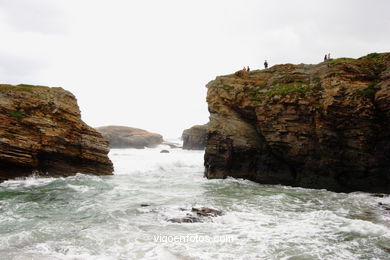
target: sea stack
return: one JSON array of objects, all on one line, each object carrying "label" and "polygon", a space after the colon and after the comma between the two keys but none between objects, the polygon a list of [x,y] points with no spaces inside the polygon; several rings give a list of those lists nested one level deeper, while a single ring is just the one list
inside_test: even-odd
[{"label": "sea stack", "polygon": [[79,108],[76,99],[72,93],[61,88],[52,88],[40,86],[22,85],[0,85],[0,182],[11,178],[28,176],[34,174],[48,176],[67,176],[81,173],[99,175],[111,175],[113,171],[113,166],[107,155],[109,151],[108,142],[96,131],[82,121]]},{"label": "sea stack", "polygon": [[356,59],[343,58],[326,61],[316,65],[294,64],[277,65],[265,70],[239,71],[234,74],[218,77],[207,85],[208,91],[207,98],[210,114],[210,119],[205,157],[205,175],[209,178],[225,178],[229,176],[248,179],[262,184],[278,184],[325,189],[342,192],[361,191],[390,193],[390,53],[375,53]]},{"label": "sea stack", "polygon": [[103,136],[109,143],[110,148],[133,148],[140,149],[149,148],[153,148],[163,143],[163,139],[162,135],[155,133],[149,132],[145,130],[131,127],[123,126],[102,126],[95,129],[100,132]]},{"label": "sea stack", "polygon": [[196,125],[190,128],[183,131],[182,135],[183,145],[183,149],[190,150],[204,150],[206,145],[207,134],[208,124],[204,124],[206,125]]}]

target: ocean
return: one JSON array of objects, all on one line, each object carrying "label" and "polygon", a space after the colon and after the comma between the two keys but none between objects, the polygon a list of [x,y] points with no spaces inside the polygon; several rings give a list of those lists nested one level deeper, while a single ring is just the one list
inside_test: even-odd
[{"label": "ocean", "polygon": [[[324,190],[297,188],[278,185],[263,185],[241,179],[209,180],[203,177],[203,161],[204,151],[189,151],[161,146],[153,149],[112,149],[109,155],[115,166],[115,175],[102,177],[80,174],[65,178],[31,178],[7,181],[0,184],[0,259],[36,260],[77,259],[192,259],[285,259],[295,260],[318,259],[390,259],[390,211],[385,208],[390,202],[390,197],[360,192],[348,193],[337,193]],[[200,214],[195,212],[204,208],[217,210],[220,214]],[[171,153],[159,153],[165,148]]]}]

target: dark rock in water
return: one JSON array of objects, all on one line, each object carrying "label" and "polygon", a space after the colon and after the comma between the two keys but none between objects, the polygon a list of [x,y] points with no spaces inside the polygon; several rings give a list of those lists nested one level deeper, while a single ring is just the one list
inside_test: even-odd
[{"label": "dark rock in water", "polygon": [[190,128],[183,131],[182,135],[183,145],[183,149],[190,150],[204,150],[206,145],[207,133],[208,125],[206,124],[204,125],[196,125]]},{"label": "dark rock in water", "polygon": [[217,210],[209,208],[203,207],[199,209],[197,208],[192,208],[192,210],[191,211],[196,213],[197,215],[204,216],[211,216],[215,217],[216,216],[220,216],[222,215],[222,211]]},{"label": "dark rock in water", "polygon": [[102,127],[99,127],[95,129],[100,132],[107,141],[109,142],[110,148],[130,148],[143,149],[146,147],[153,148],[159,145],[163,142],[163,138],[160,134],[148,132],[148,131],[136,128],[129,127],[123,126],[106,126]]},{"label": "dark rock in water", "polygon": [[379,202],[378,205],[383,209],[387,211],[390,211],[390,204],[387,204]]},{"label": "dark rock in water", "polygon": [[67,176],[82,173],[98,175],[111,175],[113,171],[113,165],[107,155],[109,151],[107,141],[103,139],[102,135],[82,121],[80,112],[75,95],[61,88],[51,88],[42,86],[20,85],[15,86],[9,85],[0,85],[0,181],[18,177],[24,177],[32,175],[39,176]]},{"label": "dark rock in water", "polygon": [[144,207],[148,207],[152,205],[148,204],[142,204],[139,206]]},{"label": "dark rock in water", "polygon": [[200,218],[196,217],[188,216],[189,217],[177,218],[173,218],[168,220],[169,222],[176,223],[196,223],[203,222]]},{"label": "dark rock in water", "polygon": [[209,221],[213,217],[215,217],[223,215],[223,212],[218,210],[205,207],[201,207],[203,208],[192,208],[191,210],[182,208],[179,208],[180,211],[188,211],[188,212],[185,217],[176,218],[168,219],[169,222],[178,223],[199,223]]},{"label": "dark rock in water", "polygon": [[279,184],[331,190],[341,192],[364,191],[390,194],[390,53],[368,55],[357,59],[337,59],[316,65],[294,64],[277,65],[268,69],[228,75],[218,77],[207,85],[208,90],[207,99],[210,115],[205,154],[205,176],[210,179],[231,177],[248,179],[262,184]]},{"label": "dark rock in water", "polygon": [[376,197],[383,198],[388,196],[390,195],[386,194],[377,193],[375,194],[371,194],[371,196]]},{"label": "dark rock in water", "polygon": [[167,150],[161,150],[160,153],[171,153]]}]

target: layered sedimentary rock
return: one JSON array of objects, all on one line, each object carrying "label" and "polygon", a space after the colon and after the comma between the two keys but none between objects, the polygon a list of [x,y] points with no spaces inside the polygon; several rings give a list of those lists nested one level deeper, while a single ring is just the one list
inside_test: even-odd
[{"label": "layered sedimentary rock", "polygon": [[240,71],[234,74],[218,77],[207,85],[208,91],[207,99],[210,113],[210,119],[205,157],[205,175],[209,178],[224,178],[228,176],[247,179],[266,184],[281,184],[314,188],[323,188],[335,191],[362,191],[390,193],[390,53],[383,54],[371,54],[358,59],[341,58],[314,65],[277,65],[269,69],[248,72]]},{"label": "layered sedimentary rock", "polygon": [[183,149],[192,150],[204,150],[206,145],[207,133],[208,125],[206,124],[204,125],[196,125],[190,128],[183,131],[182,135],[183,145]]},{"label": "layered sedimentary rock", "polygon": [[76,99],[71,93],[60,88],[52,88],[39,86],[21,85],[16,86],[6,85],[0,85],[0,181],[11,178],[31,175],[32,173],[49,176],[67,176],[79,173],[102,175],[110,175],[113,171],[113,166],[107,155],[109,151],[108,144],[97,131],[85,124],[81,119],[80,112]]},{"label": "layered sedimentary rock", "polygon": [[123,126],[106,126],[102,127],[99,127],[95,129],[100,132],[106,140],[108,140],[110,148],[129,148],[144,149],[145,147],[152,148],[156,147],[163,142],[163,138],[160,134],[148,132],[148,131],[136,128],[129,127]]}]

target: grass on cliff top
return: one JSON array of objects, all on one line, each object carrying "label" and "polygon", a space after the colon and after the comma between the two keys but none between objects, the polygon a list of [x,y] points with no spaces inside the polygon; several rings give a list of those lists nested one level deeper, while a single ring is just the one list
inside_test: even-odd
[{"label": "grass on cliff top", "polygon": [[364,59],[378,60],[383,58],[383,56],[384,58],[386,54],[389,54],[387,53],[371,53],[367,55],[359,58],[359,60]]},{"label": "grass on cliff top", "polygon": [[341,57],[343,58],[332,59],[328,61],[331,63],[345,63],[354,62],[357,60],[353,58]]},{"label": "grass on cliff top", "polygon": [[32,85],[24,84],[14,85],[4,84],[0,84],[0,91],[5,91],[10,90],[10,91],[14,90],[17,91],[32,92],[34,89],[39,88],[47,88],[49,87],[41,86]]},{"label": "grass on cliff top", "polygon": [[371,53],[369,54],[361,57],[357,59],[344,57],[340,58],[332,59],[328,61],[331,63],[348,63],[355,62],[360,60],[364,60],[379,61],[384,57],[390,53]]}]

